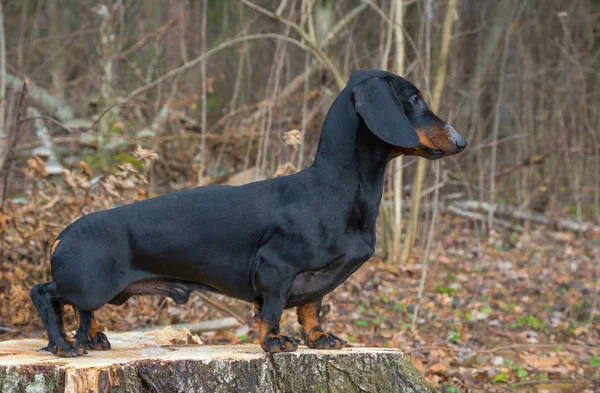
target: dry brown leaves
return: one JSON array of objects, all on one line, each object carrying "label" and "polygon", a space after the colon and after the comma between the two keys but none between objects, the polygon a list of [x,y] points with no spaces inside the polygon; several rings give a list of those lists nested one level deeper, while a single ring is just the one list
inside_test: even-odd
[{"label": "dry brown leaves", "polygon": [[[397,347],[410,354],[416,366],[430,382],[445,392],[489,392],[512,391],[535,392],[599,392],[600,366],[600,320],[589,321],[597,291],[600,243],[568,234],[550,233],[543,228],[533,230],[528,244],[516,233],[493,232],[478,242],[470,221],[443,215],[438,226],[439,234],[434,246],[417,330],[410,327],[422,263],[419,253],[405,265],[394,265],[375,259],[367,263],[323,301],[324,328],[346,339],[354,346]],[[97,177],[85,163],[66,171],[60,184],[50,181],[38,160],[31,159],[26,173],[31,183],[26,198],[6,202],[0,213],[1,254],[0,259],[0,320],[2,325],[23,329],[23,336],[42,334],[41,322],[30,301],[28,291],[32,284],[49,280],[48,252],[54,239],[63,228],[83,214],[142,199],[147,195],[145,177],[129,165],[121,166],[115,174]],[[172,301],[148,297],[133,297],[121,307],[105,306],[96,313],[99,323],[111,330],[128,330],[144,326],[190,322],[225,317],[224,313],[208,306],[199,296],[192,294],[188,305],[176,305]],[[210,344],[221,343],[258,342],[258,332],[252,321],[251,306],[217,295],[217,299],[247,318],[247,325],[237,330],[202,334],[202,340]],[[283,333],[299,337],[300,333],[294,310],[286,310],[281,321]],[[15,338],[21,335],[3,334],[0,339]]]},{"label": "dry brown leaves", "polygon": [[67,225],[87,213],[146,198],[146,178],[129,164],[120,165],[116,173],[106,176],[96,176],[86,163],[81,162],[72,170],[65,169],[62,178],[54,177],[50,178],[41,159],[34,156],[28,160],[28,167],[23,171],[30,184],[26,198],[5,201],[0,214],[0,321],[5,325],[29,329],[42,326],[27,293],[35,283],[50,281],[49,250],[54,240]]}]

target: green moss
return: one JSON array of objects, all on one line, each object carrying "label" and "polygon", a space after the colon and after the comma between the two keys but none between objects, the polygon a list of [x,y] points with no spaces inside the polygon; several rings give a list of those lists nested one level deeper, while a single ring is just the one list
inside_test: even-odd
[{"label": "green moss", "polygon": [[143,166],[141,161],[135,158],[132,154],[124,152],[120,152],[115,155],[114,159],[120,164],[129,163],[133,165],[136,170],[141,171]]}]

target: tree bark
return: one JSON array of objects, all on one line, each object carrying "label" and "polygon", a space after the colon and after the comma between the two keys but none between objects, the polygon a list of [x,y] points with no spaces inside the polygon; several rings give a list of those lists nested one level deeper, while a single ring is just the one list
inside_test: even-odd
[{"label": "tree bark", "polygon": [[[394,211],[394,220],[392,242],[392,254],[391,261],[394,263],[400,263],[400,249],[402,222],[402,191],[403,179],[402,175],[403,167],[403,157],[399,155],[394,162],[393,171]],[[404,42],[403,23],[404,7],[403,0],[396,0],[395,4],[394,17],[395,52],[394,59],[394,71],[397,75],[404,76]]]},{"label": "tree bark", "polygon": [[158,345],[152,333],[130,332],[109,334],[113,349],[109,351],[91,351],[87,356],[71,359],[59,358],[46,352],[38,351],[46,342],[38,339],[17,340],[0,343],[0,391],[13,393],[30,392],[125,392],[129,393],[146,392],[286,392],[394,392],[417,393],[436,392],[422,377],[412,364],[409,357],[396,349],[353,348],[336,351],[322,351],[303,348],[294,353],[281,353],[268,358],[257,345],[214,346],[192,345]]}]

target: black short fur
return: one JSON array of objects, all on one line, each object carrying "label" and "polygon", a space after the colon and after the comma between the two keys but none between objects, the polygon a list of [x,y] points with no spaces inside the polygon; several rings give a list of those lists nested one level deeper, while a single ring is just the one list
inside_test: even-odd
[{"label": "black short fur", "polygon": [[[265,334],[278,334],[278,324],[283,309],[318,301],[342,283],[373,254],[376,240],[375,225],[383,188],[385,165],[399,154],[413,154],[436,158],[461,151],[467,142],[430,111],[413,85],[401,77],[382,71],[357,71],[334,102],[326,118],[314,164],[294,175],[238,186],[208,186],[169,194],[109,210],[89,214],[72,223],[59,236],[57,245],[51,256],[53,282],[32,288],[32,298],[43,319],[52,345],[63,349],[54,352],[64,356],[77,356],[82,352],[62,334],[60,304],[70,304],[82,310],[95,310],[107,303],[122,303],[130,296],[138,294],[160,294],[172,297],[177,303],[185,303],[191,290],[206,289],[257,304],[257,318],[267,326]],[[278,351],[274,336],[269,336],[269,346],[262,345],[268,351]],[[424,139],[444,141],[443,146],[421,145]],[[422,132],[437,133],[435,138]],[[281,344],[281,351],[292,348]]]}]

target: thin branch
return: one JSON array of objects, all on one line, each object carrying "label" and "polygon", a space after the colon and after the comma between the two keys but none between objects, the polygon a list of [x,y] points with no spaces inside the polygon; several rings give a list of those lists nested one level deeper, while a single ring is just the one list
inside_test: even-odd
[{"label": "thin branch", "polygon": [[[0,1],[0,137],[1,137],[7,134],[5,125],[6,117],[6,92],[7,88],[6,83],[6,47],[4,27],[4,12],[2,3]],[[4,153],[2,149],[0,149],[0,156]]]},{"label": "thin branch", "polygon": [[15,328],[10,327],[0,326],[0,332],[3,333],[13,333],[11,334],[17,333],[21,333],[22,331],[22,330]]},{"label": "thin branch", "polygon": [[[439,196],[439,187],[434,190],[434,202],[432,215],[423,259],[423,268],[419,285],[417,297],[417,301],[412,318],[412,325],[413,329],[416,327],[420,308],[420,303],[423,295],[428,269],[430,248],[435,236],[435,228],[437,220]],[[440,172],[439,161],[435,161],[434,165],[435,167],[435,184],[437,185],[440,180]]]},{"label": "thin branch", "polygon": [[352,10],[334,26],[333,27],[325,39],[321,42],[319,47],[323,48],[327,47],[340,31],[344,28],[352,21],[362,13],[370,4],[364,3]]},{"label": "thin branch", "polygon": [[275,14],[278,16],[280,16],[282,13],[287,4],[288,0],[282,0],[278,8],[277,9]]},{"label": "thin branch", "polygon": [[[201,137],[202,135],[200,146],[200,163],[198,173],[198,184],[199,186],[203,185],[203,179],[206,168],[206,143],[207,121],[207,86],[206,63],[206,59],[203,59],[200,63],[200,67],[202,83],[202,89],[201,98],[202,102],[201,121]],[[207,10],[207,0],[203,0],[202,5],[201,28],[201,50],[204,54],[206,52]]]},{"label": "thin branch", "polygon": [[267,33],[265,34],[259,34],[237,37],[222,43],[216,47],[211,49],[194,59],[177,68],[170,71],[146,85],[136,89],[127,96],[126,101],[129,101],[141,94],[160,84],[166,80],[175,76],[199,64],[206,59],[222,50],[243,42],[268,38],[284,40],[297,46],[306,51],[310,51],[310,48],[304,45],[298,40],[278,34]]},{"label": "thin branch", "polygon": [[319,46],[304,29],[294,22],[286,18],[284,18],[262,7],[255,4],[248,0],[237,0],[254,10],[280,22],[288,26],[298,33],[310,46],[313,54],[334,76],[337,86],[341,91],[345,85],[345,81],[337,69],[327,55],[323,52]]},{"label": "thin branch", "polygon": [[134,104],[120,103],[116,103],[111,105],[105,110],[104,110],[92,125],[86,128],[79,130],[75,131],[63,123],[51,117],[43,115],[26,117],[20,120],[20,123],[24,123],[24,122],[38,119],[42,119],[47,120],[59,126],[70,133],[76,134],[83,133],[87,132],[95,128],[95,127],[104,116],[112,109],[117,106],[124,108],[136,108],[140,106]]},{"label": "thin branch", "polygon": [[199,292],[196,294],[206,302],[216,308],[228,314],[234,318],[243,325],[246,321],[234,310],[226,304],[222,302],[213,299],[207,295]]}]

